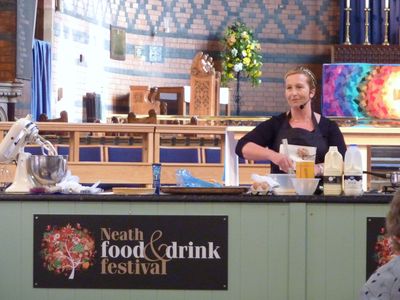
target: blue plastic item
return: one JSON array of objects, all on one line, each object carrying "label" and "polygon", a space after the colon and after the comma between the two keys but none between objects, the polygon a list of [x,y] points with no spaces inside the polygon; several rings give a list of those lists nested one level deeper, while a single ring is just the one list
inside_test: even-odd
[{"label": "blue plastic item", "polygon": [[206,187],[211,188],[218,187],[222,187],[222,185],[218,183],[214,183],[203,180],[192,176],[190,172],[188,170],[184,169],[178,169],[176,172],[177,186],[184,187]]}]

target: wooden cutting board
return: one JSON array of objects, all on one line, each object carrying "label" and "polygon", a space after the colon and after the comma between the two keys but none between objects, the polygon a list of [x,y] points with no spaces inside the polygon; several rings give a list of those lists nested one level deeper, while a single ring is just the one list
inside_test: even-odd
[{"label": "wooden cutting board", "polygon": [[154,194],[154,188],[141,188],[119,187],[114,187],[112,190],[114,194],[136,195],[145,195]]}]

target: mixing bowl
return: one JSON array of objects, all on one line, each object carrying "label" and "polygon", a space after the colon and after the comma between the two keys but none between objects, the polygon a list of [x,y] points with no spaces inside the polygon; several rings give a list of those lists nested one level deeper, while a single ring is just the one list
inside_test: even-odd
[{"label": "mixing bowl", "polygon": [[268,175],[268,176],[274,180],[279,183],[279,187],[277,187],[273,189],[273,193],[277,195],[294,195],[295,193],[292,182],[291,183],[291,178],[295,178],[295,174],[277,174],[273,173]]},{"label": "mixing bowl", "polygon": [[67,162],[68,156],[64,155],[47,155],[31,155],[28,160],[28,170],[33,177],[35,181],[42,185],[54,185],[60,182],[65,177],[67,170]]},{"label": "mixing bowl", "polygon": [[317,187],[320,180],[319,178],[291,178],[296,194],[301,195],[313,195],[316,190]]}]

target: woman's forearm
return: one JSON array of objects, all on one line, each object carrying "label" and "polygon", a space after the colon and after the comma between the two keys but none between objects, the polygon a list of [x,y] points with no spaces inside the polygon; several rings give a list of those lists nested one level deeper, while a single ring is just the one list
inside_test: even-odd
[{"label": "woman's forearm", "polygon": [[249,142],[243,146],[242,151],[243,157],[248,160],[271,160],[272,156],[275,151],[269,149],[256,144],[252,142]]},{"label": "woman's forearm", "polygon": [[260,146],[252,142],[250,142],[243,146],[242,151],[244,158],[250,160],[268,160],[279,166],[279,167],[286,172],[288,168],[292,167],[293,165],[292,161],[290,160],[288,156],[280,153],[268,148]]}]

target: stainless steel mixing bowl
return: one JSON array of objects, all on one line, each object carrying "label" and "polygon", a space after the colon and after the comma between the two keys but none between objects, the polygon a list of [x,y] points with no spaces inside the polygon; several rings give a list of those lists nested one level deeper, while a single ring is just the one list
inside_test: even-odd
[{"label": "stainless steel mixing bowl", "polygon": [[28,160],[28,170],[33,177],[35,181],[42,185],[54,185],[60,182],[65,177],[67,170],[67,164],[68,156],[64,155],[54,155],[56,156],[48,155],[31,155]]}]

